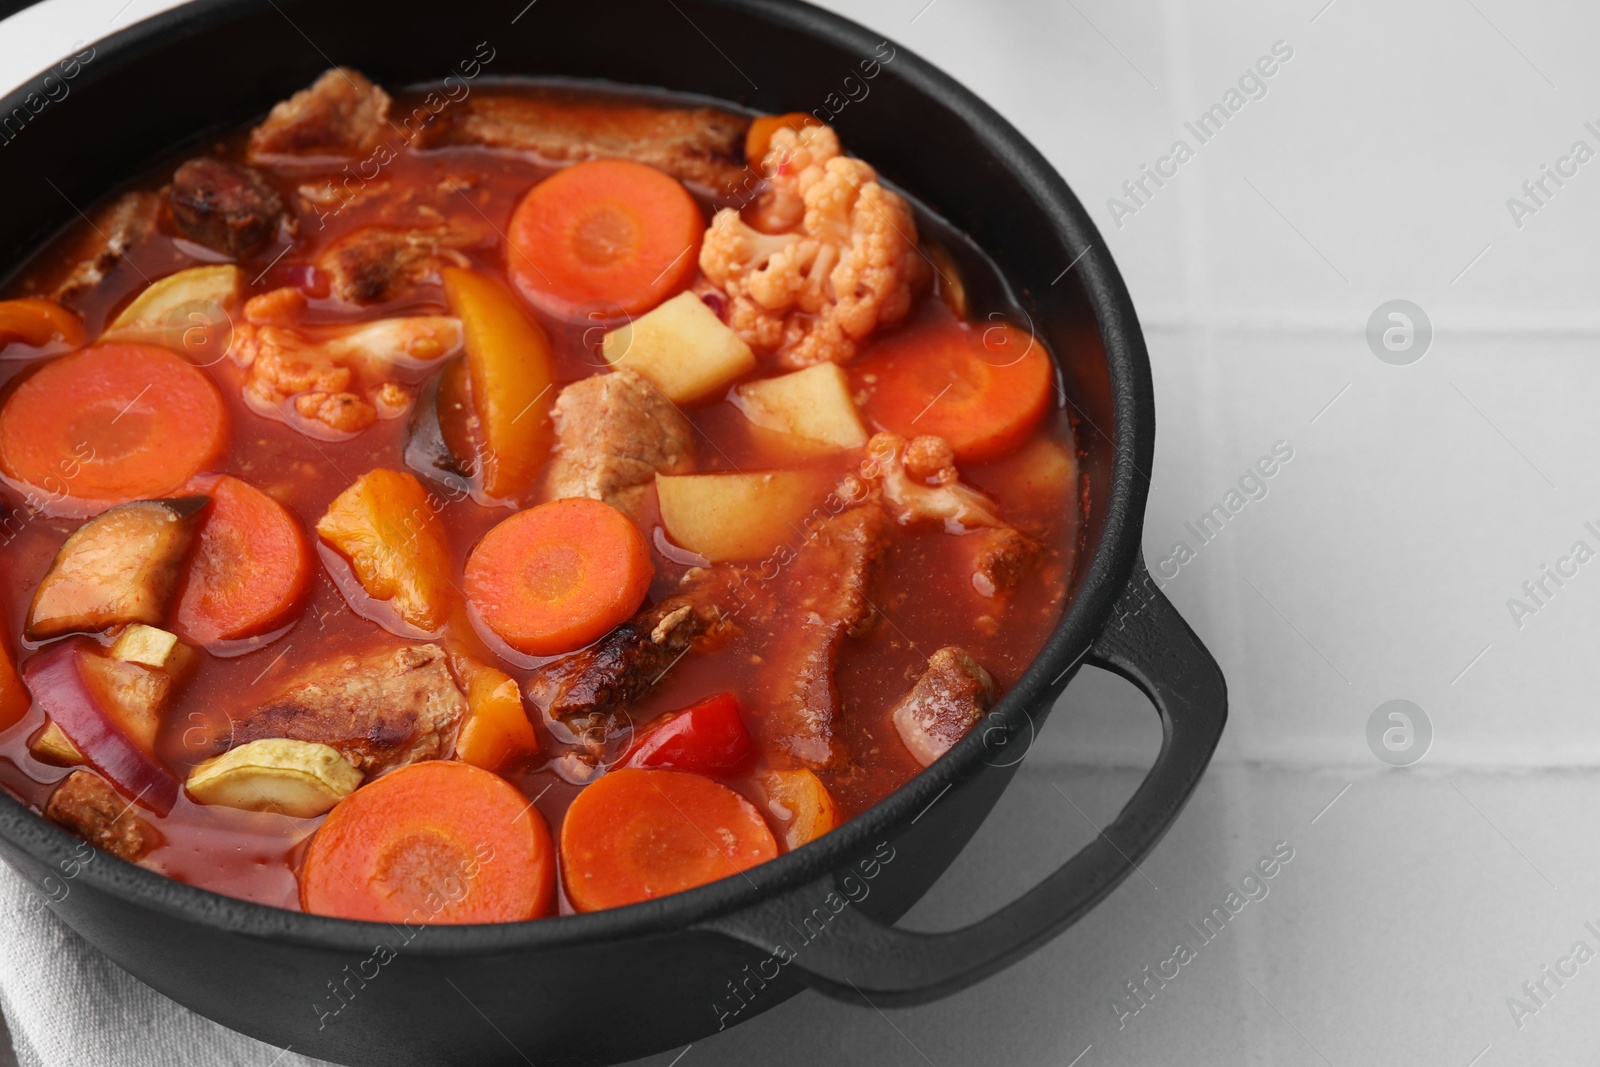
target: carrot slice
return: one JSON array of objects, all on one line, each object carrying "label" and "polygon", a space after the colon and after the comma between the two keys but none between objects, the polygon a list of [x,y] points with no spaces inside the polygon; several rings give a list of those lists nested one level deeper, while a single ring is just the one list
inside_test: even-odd
[{"label": "carrot slice", "polygon": [[14,342],[19,342],[39,349],[53,341],[75,346],[82,343],[85,333],[81,319],[73,312],[52,300],[41,298],[23,298],[0,302],[0,350]]},{"label": "carrot slice", "polygon": [[634,614],[648,591],[654,572],[648,544],[629,518],[608,504],[587,498],[563,498],[515,514],[490,530],[473,550],[465,566],[465,589],[468,598],[490,630],[516,649],[535,655],[553,655],[571,651],[594,641]]},{"label": "carrot slice", "polygon": [[510,220],[508,270],[523,295],[546,312],[568,318],[584,304],[600,305],[613,314],[635,314],[647,310],[684,286],[694,271],[705,222],[694,199],[678,181],[644,164],[619,160],[580,162],[544,180],[526,194]]},{"label": "carrot slice", "polygon": [[112,343],[93,346],[49,362],[21,383],[0,411],[0,468],[9,478],[52,497],[54,513],[90,515],[112,504],[171,495],[221,455],[227,434],[227,415],[222,398],[206,375],[165,348],[135,343]]},{"label": "carrot slice", "polygon": [[568,898],[579,912],[622,906],[678,892],[736,874],[775,857],[778,850],[773,834],[754,806],[738,793],[706,777],[675,771],[624,769],[612,771],[582,791],[569,808],[560,832],[560,854]]},{"label": "carrot slice", "polygon": [[313,838],[299,882],[302,908],[316,914],[368,921],[449,924],[507,922],[541,917],[554,911],[555,862],[548,826],[520,791],[499,776],[468,764],[451,761],[428,761],[402,768],[360,788],[333,809]]},{"label": "carrot slice", "polygon": [[179,598],[177,624],[187,637],[202,645],[263,634],[283,624],[303,605],[314,569],[309,542],[298,520],[278,501],[238,478],[225,475],[195,479],[191,490],[211,497],[212,503],[198,532],[195,551]]},{"label": "carrot slice", "polygon": [[806,126],[817,126],[822,124],[809,113],[793,112],[787,114],[759,116],[753,120],[747,132],[745,146],[746,162],[758,168],[769,151],[773,134],[780,129],[800,130]]},{"label": "carrot slice", "polygon": [[1020,447],[1042,420],[1052,401],[1053,364],[1041,340],[1010,325],[994,324],[982,328],[960,322],[940,304],[920,321],[878,343],[856,367],[857,382],[875,383],[865,405],[866,414],[878,427],[907,437],[929,434],[947,439],[960,461],[979,462],[997,459]]},{"label": "carrot slice", "polygon": [[4,643],[0,641],[0,733],[8,729],[22,719],[31,706],[31,697],[19,677],[13,657]]}]

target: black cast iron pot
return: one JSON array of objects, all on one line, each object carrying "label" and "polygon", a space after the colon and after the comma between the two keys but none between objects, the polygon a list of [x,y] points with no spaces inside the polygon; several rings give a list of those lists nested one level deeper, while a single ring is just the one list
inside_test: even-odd
[{"label": "black cast iron pot", "polygon": [[[1089,504],[1083,552],[1068,612],[1040,656],[980,729],[897,793],[823,839],[736,878],[624,910],[507,925],[405,929],[298,914],[214,895],[103,855],[78,865],[76,839],[0,795],[0,853],[53,897],[58,914],[117,963],[164,994],[234,1029],[297,1051],[349,1064],[610,1063],[681,1045],[754,1015],[804,988],[884,1006],[941,998],[1006,966],[1073,923],[1122,881],[1173,821],[1207,764],[1226,720],[1225,683],[1216,664],[1148,576],[1138,551],[1155,430],[1150,366],[1132,304],[1104,243],[1075,197],[1037,151],[994,111],[928,63],[856,25],[808,6],[765,0],[547,0],[441,5],[433,0],[199,0],[100,41],[65,81],[60,65],[0,101],[0,261],[10,269],[95,199],[179,143],[250,120],[336,62],[357,67],[385,85],[438,80],[491,48],[490,73],[598,78],[716,96],[766,111],[828,112],[846,144],[978,242],[994,258],[1059,361],[1083,454]],[[1132,679],[1156,705],[1164,741],[1146,780],[1106,831],[1037,887],[981,922],[947,934],[912,933],[891,926],[939,877],[990,811],[1053,703],[1083,662]],[[864,100],[860,76],[880,62]]]}]

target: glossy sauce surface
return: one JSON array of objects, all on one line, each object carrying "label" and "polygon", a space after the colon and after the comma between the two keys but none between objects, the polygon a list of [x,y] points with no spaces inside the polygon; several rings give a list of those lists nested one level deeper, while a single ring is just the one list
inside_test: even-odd
[{"label": "glossy sauce surface", "polygon": [[[871,588],[881,618],[864,638],[846,643],[837,670],[844,757],[820,774],[846,818],[878,802],[920,770],[888,718],[936,648],[956,643],[968,649],[1006,691],[1022,674],[1060,618],[1081,534],[1078,493],[1044,498],[1030,488],[1025,449],[991,463],[961,465],[962,479],[995,499],[1005,520],[1045,543],[1047,554],[1017,589],[994,600],[976,592],[960,538],[936,529],[891,527],[889,548]],[[279,240],[242,263],[251,296],[291,285],[311,293],[312,318],[328,322],[446,311],[442,288],[426,286],[415,300],[352,310],[327,297],[312,263],[327,244],[361,225],[455,226],[483,233],[482,242],[466,251],[476,269],[505,278],[505,226],[520,197],[554,169],[510,151],[456,147],[401,151],[366,179],[349,167],[274,176],[299,232],[291,247]],[[405,625],[363,595],[342,559],[324,546],[308,605],[292,626],[202,657],[200,667],[171,705],[156,749],[180,778],[227,736],[232,715],[267,701],[303,670],[340,654],[393,646]],[[225,357],[204,367],[229,405],[232,443],[217,470],[241,477],[279,499],[310,532],[335,496],[373,467],[405,468],[406,417],[385,419],[349,440],[320,440],[252,410],[241,398],[242,372]],[[297,910],[295,867],[317,820],[199,805],[185,795],[158,825],[166,841],[144,864],[195,886]],[[762,665],[785,635],[783,626],[743,627],[719,650],[685,656],[632,710],[636,725],[720,691],[734,691],[759,724],[763,693]],[[801,458],[753,428],[733,404],[719,399],[685,411],[697,431],[697,471],[817,467],[833,482],[864,462],[862,449]],[[19,636],[31,596],[59,547],[81,521],[31,515],[14,510],[0,557],[7,641],[23,660],[33,647]],[[151,280],[219,257],[193,244],[159,232],[140,244],[96,290],[77,301],[91,338]],[[44,721],[37,707],[0,738],[0,785],[37,810],[68,770],[34,760],[27,746]],[[556,829],[578,789],[549,766],[563,746],[536,720],[543,752],[502,770]],[[594,318],[564,321],[540,317],[554,344],[560,383],[603,372],[599,342],[609,322]],[[438,490],[456,578],[476,541],[511,512]],[[47,294],[76,261],[75,250],[88,236],[80,226],[43,251],[5,295]],[[643,524],[655,543],[653,600],[675,589],[687,565],[660,531],[652,496]],[[0,389],[8,389],[41,361],[15,344],[0,360]],[[1054,406],[1035,436],[1076,452],[1066,411]],[[902,330],[952,315],[935,292],[927,292]],[[540,662],[489,641],[502,655],[498,666],[522,683]],[[766,811],[756,765],[748,776],[727,782]],[[940,234],[938,220],[919,210],[924,239]],[[992,311],[1018,322],[1012,307],[974,308],[974,318]],[[225,158],[240,158],[240,138],[219,145]],[[854,389],[871,389],[858,366],[850,370]],[[167,163],[143,187],[158,188],[172,168]],[[707,217],[721,202],[699,190]],[[295,193],[314,192],[321,205]],[[763,365],[756,377],[780,372]]]}]

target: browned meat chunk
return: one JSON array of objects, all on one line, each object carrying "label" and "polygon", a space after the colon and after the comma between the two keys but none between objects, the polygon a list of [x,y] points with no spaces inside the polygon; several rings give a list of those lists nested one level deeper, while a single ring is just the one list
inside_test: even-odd
[{"label": "browned meat chunk", "polygon": [[336,749],[369,778],[417,761],[451,757],[468,704],[450,671],[445,651],[435,644],[425,644],[317,665],[295,686],[235,723],[228,747],[266,738],[284,738],[323,743]]},{"label": "browned meat chunk", "polygon": [[555,402],[553,416],[557,438],[550,463],[547,494],[550,498],[588,497],[605,501],[634,517],[657,472],[684,473],[692,463],[693,430],[684,415],[651,384],[636,372],[623,368],[566,385]]},{"label": "browned meat chunk", "polygon": [[134,247],[155,231],[161,208],[161,198],[157,193],[141,191],[125,194],[98,214],[93,221],[80,262],[57,287],[53,295],[57,301],[69,301],[98,285]]},{"label": "browned meat chunk", "polygon": [[458,250],[480,241],[481,234],[457,234],[443,228],[430,230],[402,230],[363,226],[328,246],[318,259],[318,267],[330,276],[332,293],[347,304],[366,305],[388,302],[407,296],[420,284],[437,278],[442,267],[448,265],[467,266],[469,260]]},{"label": "browned meat chunk", "polygon": [[322,74],[314,84],[273,107],[266,119],[251,132],[248,154],[251,162],[284,163],[298,159],[345,158],[364,155],[376,149],[389,126],[390,96],[358,72],[348,68],[333,68]]},{"label": "browned meat chunk", "polygon": [[924,766],[928,766],[945,753],[977,723],[994,703],[998,692],[992,677],[968,652],[956,647],[943,647],[930,657],[926,668],[909,693],[893,710],[892,719],[900,736],[914,757]]},{"label": "browned meat chunk", "polygon": [[667,599],[619,626],[590,647],[543,666],[527,683],[528,696],[552,721],[563,723],[570,729],[584,759],[591,763],[598,760],[607,739],[624,723],[628,705],[643,696],[699,640],[717,632],[720,612],[708,587],[703,586]]},{"label": "browned meat chunk", "polygon": [[130,623],[161,624],[178,580],[180,569],[209,497],[196,496],[160,501],[139,501],[111,508],[79,528],[66,540],[35,592],[28,615],[26,634],[35,640]]},{"label": "browned meat chunk", "polygon": [[967,536],[973,551],[973,586],[982,596],[991,597],[1015,587],[1043,553],[1044,547],[1040,542],[1011,527],[996,527],[977,531]]},{"label": "browned meat chunk", "polygon": [[163,837],[150,823],[133,811],[133,805],[103,779],[90,771],[78,770],[67,776],[51,795],[44,809],[45,816],[95,846],[130,862],[137,862],[163,842]]},{"label": "browned meat chunk", "polygon": [[864,634],[877,616],[868,592],[877,561],[886,545],[889,518],[875,502],[841,512],[819,524],[782,575],[771,611],[783,613],[765,658],[773,665],[764,676],[765,699],[761,701],[760,728],[772,743],[805,764],[826,766],[838,754],[833,739],[833,720],[840,706],[834,671],[843,641]]},{"label": "browned meat chunk", "polygon": [[743,143],[749,120],[710,108],[682,109],[600,102],[576,103],[539,94],[474,96],[453,111],[427,135],[428,144],[478,144],[530,152],[547,161],[561,163],[603,158],[627,159],[654,166],[680,179],[725,192],[737,189],[745,174]]},{"label": "browned meat chunk", "polygon": [[168,193],[168,206],[174,228],[184,237],[237,259],[261,250],[277,232],[284,211],[282,198],[262,173],[252,168],[209,157],[197,157],[182,164],[175,172]]}]

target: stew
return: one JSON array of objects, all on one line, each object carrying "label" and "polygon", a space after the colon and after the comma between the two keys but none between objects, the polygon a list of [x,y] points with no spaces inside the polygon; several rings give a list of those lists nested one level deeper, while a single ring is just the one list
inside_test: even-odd
[{"label": "stew", "polygon": [[975,728],[1041,648],[1064,608],[1085,508],[1073,434],[1050,355],[971,244],[846,151],[833,129],[805,115],[759,116],[648,93],[509,81],[449,97],[428,86],[391,95],[352,69],[332,69],[252,126],[154,166],[17,271],[0,304],[0,464],[6,636],[0,644],[0,788],[103,849],[187,883],[284,908],[383,921],[496,922],[625,905],[725,877],[810,842],[892,792]]}]

